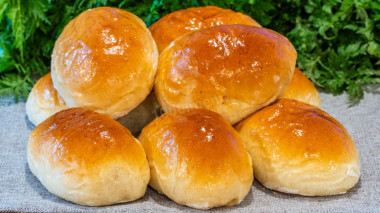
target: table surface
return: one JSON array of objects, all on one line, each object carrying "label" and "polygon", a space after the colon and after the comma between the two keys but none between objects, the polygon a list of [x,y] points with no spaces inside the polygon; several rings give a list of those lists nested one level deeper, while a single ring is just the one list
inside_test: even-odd
[{"label": "table surface", "polygon": [[[305,197],[276,192],[265,188],[255,180],[250,192],[239,205],[232,207],[222,207],[213,209],[210,211],[235,212],[275,212],[292,211],[313,212],[317,211],[330,212],[380,212],[380,105],[380,97],[379,84],[368,92],[366,92],[364,98],[358,104],[350,106],[347,95],[333,96],[331,94],[321,93],[322,109],[329,113],[344,125],[355,141],[360,156],[361,166],[361,178],[357,185],[345,194],[341,195],[321,197]],[[33,127],[26,118],[25,109],[25,102],[14,104],[12,98],[0,98],[0,211],[65,212],[82,212],[86,211],[135,212],[147,211],[164,212],[192,211],[196,210],[176,204],[163,195],[159,194],[149,187],[145,196],[137,201],[105,207],[85,207],[68,202],[49,193],[38,180],[29,170],[26,159],[26,144]]]}]

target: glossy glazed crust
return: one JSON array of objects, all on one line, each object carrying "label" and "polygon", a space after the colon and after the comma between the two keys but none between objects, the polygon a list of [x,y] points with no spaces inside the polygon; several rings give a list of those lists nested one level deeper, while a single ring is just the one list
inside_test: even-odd
[{"label": "glossy glazed crust", "polygon": [[85,11],[68,23],[55,43],[52,58],[52,79],[56,89],[70,107],[83,107],[117,118],[126,114],[144,100],[152,89],[157,66],[158,54],[157,48],[152,36],[141,19],[131,13],[117,8],[101,7]]},{"label": "glossy glazed crust", "polygon": [[127,129],[107,116],[80,108],[72,108],[60,112],[50,117],[35,128],[29,139],[27,151],[29,168],[32,172],[51,193],[72,202],[83,205],[96,206],[113,204],[138,199],[144,195],[150,176],[146,156],[142,146],[131,134]]},{"label": "glossy glazed crust", "polygon": [[281,96],[280,98],[285,98],[292,99],[313,105],[320,108],[321,106],[321,102],[320,97],[318,91],[313,84],[302,72],[302,71],[297,68],[296,68],[292,79],[289,85]]},{"label": "glossy glazed crust", "polygon": [[265,186],[271,189],[283,192],[311,196],[315,196],[330,195],[344,193],[358,182],[360,175],[360,169],[358,153],[353,141],[343,125],[325,112],[316,107],[290,99],[280,99],[273,104],[257,112],[238,125],[237,129],[244,142],[253,160],[253,166],[256,178]]},{"label": "glossy glazed crust", "polygon": [[205,7],[195,7],[176,11],[169,14],[161,18],[156,22],[149,27],[149,31],[150,30],[156,42],[159,52],[160,52],[176,38],[189,32],[207,28],[212,26],[237,24],[255,26],[260,26],[257,22],[250,17],[241,13],[233,11],[229,9],[223,9],[218,7],[212,6],[207,6]]},{"label": "glossy glazed crust", "polygon": [[186,108],[205,108],[219,113],[233,125],[247,116],[277,99],[283,92],[288,85],[293,75],[297,55],[293,46],[286,38],[271,30],[263,28],[240,25],[218,26],[190,33],[178,38],[160,54],[159,63],[155,84],[156,97],[165,112]]},{"label": "glossy glazed crust", "polygon": [[250,189],[253,179],[252,166],[251,159],[242,142],[238,134],[226,120],[216,113],[203,109],[189,109],[166,113],[156,119],[144,128],[139,138],[146,152],[151,170],[151,177],[150,184],[153,188],[169,197],[177,203],[200,209],[207,209],[219,206],[231,206],[237,204],[246,196]]},{"label": "glossy glazed crust", "polygon": [[37,81],[33,87],[28,97],[26,104],[26,113],[30,121],[36,126],[46,119],[50,116],[62,110],[67,108],[65,102],[57,92],[53,86],[53,85],[50,73],[48,73]]}]

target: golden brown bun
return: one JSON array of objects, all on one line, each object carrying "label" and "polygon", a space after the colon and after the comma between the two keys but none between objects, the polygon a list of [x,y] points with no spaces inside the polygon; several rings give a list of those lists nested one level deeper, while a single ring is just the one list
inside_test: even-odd
[{"label": "golden brown bun", "polygon": [[265,28],[240,25],[227,25],[213,27],[187,34],[176,39],[160,54],[159,63],[155,84],[155,91],[158,101],[165,112],[186,108],[205,108],[220,114],[232,124],[236,123],[247,116],[277,99],[283,92],[291,80],[295,66],[297,53],[288,39],[273,31]]},{"label": "golden brown bun", "polygon": [[177,203],[200,209],[207,209],[219,206],[231,206],[240,203],[250,190],[253,179],[252,166],[251,159],[242,142],[238,134],[227,121],[218,114],[204,109],[189,109],[166,113],[156,119],[144,128],[139,138],[146,152],[151,170],[151,179],[149,184],[159,192],[164,194]]},{"label": "golden brown bun", "polygon": [[72,202],[83,205],[94,206],[107,205],[135,200],[144,196],[150,176],[149,169],[145,153],[139,141],[133,137],[129,131],[110,117],[81,108],[71,108],[60,112],[50,117],[35,128],[29,139],[27,151],[27,156],[29,167],[32,172],[51,193]]},{"label": "golden brown bun", "polygon": [[320,108],[321,106],[321,102],[319,94],[317,90],[313,84],[302,72],[302,71],[297,68],[296,68],[292,79],[289,85],[281,96],[280,98],[285,98],[292,99],[313,105]]},{"label": "golden brown bun", "polygon": [[260,26],[257,22],[250,17],[241,13],[233,11],[229,9],[223,9],[218,7],[212,6],[207,6],[205,7],[195,7],[176,11],[168,14],[160,19],[149,27],[149,31],[150,30],[156,42],[159,52],[160,52],[176,38],[189,32],[207,28],[214,26],[223,25],[242,24],[240,25]]},{"label": "golden brown bun", "polygon": [[52,82],[50,72],[38,80],[32,89],[28,97],[26,104],[26,113],[30,121],[36,126],[49,117],[54,114],[62,110],[67,108],[65,102],[57,92],[54,88]]},{"label": "golden brown bun", "polygon": [[293,100],[289,99],[282,99],[254,114],[239,124],[237,128],[253,160],[253,167],[256,179],[265,186],[271,189],[283,192],[311,196],[318,196],[338,194],[344,193],[358,182],[360,175],[360,169],[358,153],[353,141],[343,125],[325,112],[316,107]]},{"label": "golden brown bun", "polygon": [[115,119],[126,114],[142,102],[152,89],[157,66],[158,54],[157,48],[152,36],[142,20],[131,13],[120,9],[107,7],[101,7],[85,11],[68,23],[55,43],[52,58],[52,77],[54,85],[69,107],[84,107],[110,116]]},{"label": "golden brown bun", "polygon": [[130,112],[126,115],[117,119],[117,121],[130,130],[132,134],[137,135],[139,134],[144,127],[160,115],[161,110],[159,105],[154,94],[154,92],[151,92],[147,97],[146,99]]}]

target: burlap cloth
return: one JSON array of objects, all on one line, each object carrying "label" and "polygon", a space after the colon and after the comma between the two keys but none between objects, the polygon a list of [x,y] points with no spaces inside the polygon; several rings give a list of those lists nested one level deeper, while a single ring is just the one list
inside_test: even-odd
[{"label": "burlap cloth", "polygon": [[[282,212],[286,211],[295,212],[380,212],[380,94],[377,87],[366,93],[364,99],[358,104],[351,107],[347,104],[348,100],[346,95],[337,96],[321,93],[322,108],[343,124],[354,139],[360,155],[361,167],[361,178],[358,184],[346,194],[334,196],[320,197],[304,197],[275,192],[267,189],[255,181],[249,193],[239,206],[216,208],[210,211],[235,212]],[[28,167],[26,159],[26,146],[31,129],[25,114],[25,103],[13,104],[11,98],[0,98],[0,210],[5,211],[50,212],[83,212],[88,211],[93,212],[98,211],[103,212],[107,211],[114,212],[143,212],[147,211],[162,212],[197,211],[192,209],[176,204],[163,195],[159,194],[149,187],[146,194],[142,199],[133,202],[105,207],[85,207],[68,202],[49,193],[31,173]]]}]

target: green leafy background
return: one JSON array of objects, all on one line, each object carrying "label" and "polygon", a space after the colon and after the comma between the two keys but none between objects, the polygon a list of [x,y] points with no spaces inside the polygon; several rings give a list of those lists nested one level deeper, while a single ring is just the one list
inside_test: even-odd
[{"label": "green leafy background", "polygon": [[239,11],[249,15],[265,27],[272,29],[288,37],[298,51],[297,66],[318,86],[328,92],[335,94],[348,93],[351,101],[359,100],[363,95],[363,84],[380,83],[380,0],[282,0],[278,1],[266,0],[155,0],[118,0],[67,0],[63,1],[51,0],[0,0],[0,95],[14,95],[17,100],[27,96],[36,79],[49,71],[50,58],[55,41],[66,24],[79,13],[87,9],[102,6],[111,6],[123,8],[137,15],[144,20],[148,26],[164,15],[176,10],[195,6],[214,5]]}]

